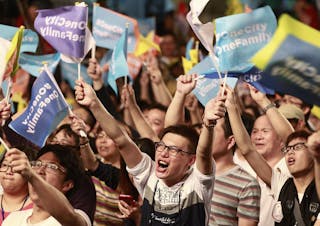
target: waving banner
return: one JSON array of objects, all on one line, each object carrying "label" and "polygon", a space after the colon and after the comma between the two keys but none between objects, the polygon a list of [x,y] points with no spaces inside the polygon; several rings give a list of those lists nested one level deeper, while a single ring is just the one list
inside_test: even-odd
[{"label": "waving banner", "polygon": [[253,66],[250,60],[256,52],[268,43],[276,29],[277,23],[276,17],[269,6],[265,6],[265,7],[257,9],[249,13],[245,13],[234,15],[218,18],[215,20],[216,26],[216,34],[217,40],[215,48],[215,52],[219,59],[219,67],[221,71],[235,71],[244,72],[249,70]]},{"label": "waving banner", "polygon": [[36,80],[33,85],[31,95],[31,99],[27,108],[21,115],[9,124],[9,127],[19,134],[38,146],[43,147],[47,138],[56,127],[61,121],[68,113],[68,106],[52,74],[48,70],[44,70],[41,74]]},{"label": "waving banner", "polygon": [[43,55],[32,55],[24,53],[21,53],[20,56],[19,63],[20,67],[32,75],[36,77],[38,77],[42,71],[44,62],[45,64],[46,62],[51,73],[54,73],[58,64],[59,64],[60,58],[60,53],[51,54]]},{"label": "waving banner", "polygon": [[[39,40],[37,33],[29,29],[24,29],[22,40],[22,43],[20,49],[20,53],[23,52],[32,52],[32,53],[36,52],[38,46]],[[11,26],[0,24],[0,37],[1,37],[7,40],[12,40],[19,28]]]},{"label": "waving banner", "polygon": [[96,45],[102,47],[110,49],[114,49],[115,46],[125,29],[128,24],[128,52],[133,52],[136,47],[137,40],[139,36],[138,22],[134,19],[105,8],[95,5],[93,12],[93,20],[92,24],[93,28],[93,36],[96,41]]},{"label": "waving banner", "polygon": [[320,58],[320,32],[294,19],[287,15],[283,15],[279,20],[279,26],[274,36],[268,45],[267,45],[256,54],[252,60],[256,65],[256,66],[264,71],[261,81],[262,84],[279,92],[295,96],[310,104],[320,105],[320,66],[319,62]]},{"label": "waving banner", "polygon": [[47,9],[38,11],[39,13],[34,23],[35,28],[47,42],[51,44],[57,51],[67,56],[75,59],[69,60],[72,61],[81,62],[83,57],[85,56],[92,46],[93,42],[91,35],[91,33],[87,27],[87,7],[78,5],[80,6],[67,6],[54,9]]}]

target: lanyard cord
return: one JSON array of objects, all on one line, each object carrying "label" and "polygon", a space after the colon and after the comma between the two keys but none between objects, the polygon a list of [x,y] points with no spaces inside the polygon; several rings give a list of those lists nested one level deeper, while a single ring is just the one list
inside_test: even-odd
[{"label": "lanyard cord", "polygon": [[[1,204],[0,202],[1,206],[1,210],[2,220],[6,219],[5,218],[5,212],[3,206],[3,194],[1,197]],[[24,200],[21,207],[20,207],[18,211],[21,211],[23,208],[29,196],[27,195],[24,199]]]}]

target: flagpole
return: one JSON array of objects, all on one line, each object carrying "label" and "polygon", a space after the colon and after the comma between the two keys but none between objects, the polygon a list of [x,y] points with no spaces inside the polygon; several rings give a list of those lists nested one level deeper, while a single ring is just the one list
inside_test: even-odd
[{"label": "flagpole", "polygon": [[91,59],[95,59],[96,49],[96,44],[93,44],[91,51]]},{"label": "flagpole", "polygon": [[6,102],[9,103],[10,102],[10,98],[12,86],[12,81],[11,76],[9,76],[8,81],[8,85],[6,95]]},{"label": "flagpole", "polygon": [[80,72],[81,67],[81,63],[78,63],[78,80],[82,79],[81,78],[81,70]]}]

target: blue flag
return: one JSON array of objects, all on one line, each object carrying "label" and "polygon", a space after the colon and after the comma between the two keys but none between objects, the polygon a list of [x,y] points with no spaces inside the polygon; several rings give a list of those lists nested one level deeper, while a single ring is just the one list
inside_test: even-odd
[{"label": "blue flag", "polygon": [[128,28],[127,30],[126,28],[121,37],[118,41],[113,51],[111,59],[111,62],[108,75],[108,82],[115,92],[116,93],[118,93],[116,83],[116,79],[129,75],[129,70],[128,65],[126,60],[127,56],[127,36]]},{"label": "blue flag", "polygon": [[[22,40],[22,44],[20,48],[20,53],[25,52],[32,52],[32,53],[36,52],[38,46],[39,40],[37,33],[29,29],[24,29],[23,37]],[[18,30],[18,28],[16,27],[0,24],[0,37],[1,37],[7,40],[12,40],[12,39]]]},{"label": "blue flag", "polygon": [[[72,63],[67,63],[63,61],[60,61],[60,66],[62,78],[68,82],[72,89],[74,89],[75,85],[75,82],[78,78],[78,64]],[[80,70],[81,76],[86,83],[91,84],[92,84],[92,80],[89,76],[87,72],[87,68],[83,65],[81,63]]]},{"label": "blue flag", "polygon": [[239,14],[218,18],[215,20],[216,26],[216,32],[217,42],[215,48],[215,52],[219,59],[219,67],[221,72],[230,71],[235,71],[244,72],[249,70],[254,65],[249,61],[258,51],[268,43],[276,29],[277,23],[276,17],[269,6],[265,6],[265,7],[257,9],[249,13],[245,13]]},{"label": "blue flag", "polygon": [[193,47],[194,42],[194,38],[192,38],[194,37],[190,38],[186,45],[186,49],[185,54],[187,60],[191,60],[190,53],[190,51]]},{"label": "blue flag", "polygon": [[92,31],[94,38],[96,41],[96,45],[104,48],[113,49],[128,24],[128,51],[133,52],[136,46],[137,40],[139,36],[138,22],[134,19],[129,17],[113,11],[99,6],[94,6],[92,27]]},{"label": "blue flag", "polygon": [[71,57],[79,58],[83,58],[87,52],[91,48],[88,46],[89,34],[87,27],[87,7],[77,6],[66,6],[61,8],[40,10],[36,18],[34,24],[35,29],[39,32],[44,39],[53,46],[56,50],[65,55]]},{"label": "blue flag", "polygon": [[45,62],[47,62],[48,68],[51,73],[54,73],[58,64],[60,60],[60,53],[51,54],[43,55],[33,55],[22,53],[21,55],[20,53],[19,63],[20,67],[26,71],[30,74],[36,77],[38,77],[41,72],[42,72],[43,64]]},{"label": "blue flag", "polygon": [[9,127],[19,134],[39,147],[44,147],[46,140],[51,133],[68,113],[68,106],[65,99],[62,94],[52,74],[46,69],[39,75],[39,76],[34,83],[32,88],[31,97],[29,104],[26,110],[16,119],[9,124]]}]

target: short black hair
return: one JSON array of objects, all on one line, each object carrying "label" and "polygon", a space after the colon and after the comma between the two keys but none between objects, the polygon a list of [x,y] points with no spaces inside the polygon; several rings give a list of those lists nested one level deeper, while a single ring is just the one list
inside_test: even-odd
[{"label": "short black hair", "polygon": [[74,183],[74,188],[70,190],[72,190],[79,187],[78,186],[80,181],[84,176],[85,174],[85,170],[83,166],[82,162],[80,158],[78,149],[76,147],[72,146],[56,144],[48,144],[43,147],[38,153],[36,159],[38,159],[43,155],[47,153],[52,152],[58,160],[60,165],[66,169],[66,180],[72,180]]},{"label": "short black hair", "polygon": [[176,134],[181,136],[189,140],[189,143],[190,153],[195,154],[196,152],[197,147],[199,138],[199,134],[198,133],[195,129],[190,126],[184,125],[174,125],[166,128],[160,133],[160,139],[162,139],[163,138],[165,134],[170,133]]},{"label": "short black hair", "polygon": [[286,145],[285,143],[286,147],[292,140],[299,138],[307,139],[311,134],[311,133],[305,130],[298,130],[294,132],[289,135],[286,141]]}]

